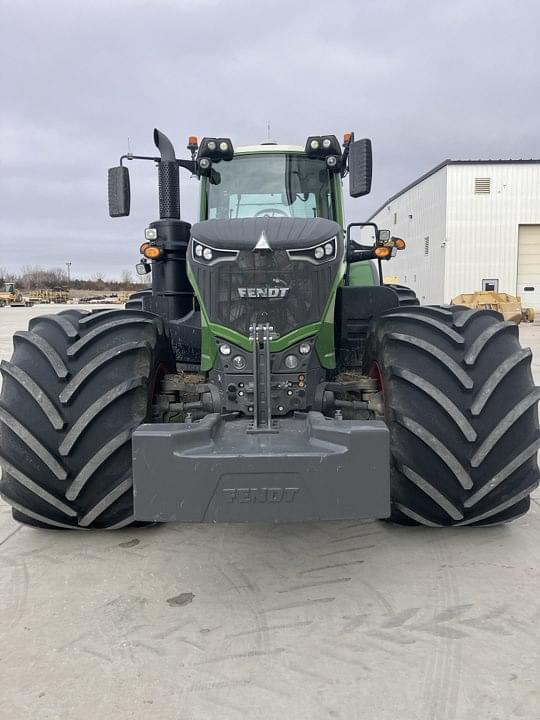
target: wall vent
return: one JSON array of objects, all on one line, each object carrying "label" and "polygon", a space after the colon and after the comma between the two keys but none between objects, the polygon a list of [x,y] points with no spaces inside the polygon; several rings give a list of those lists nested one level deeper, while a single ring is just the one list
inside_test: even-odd
[{"label": "wall vent", "polygon": [[426,236],[424,239],[424,255],[427,256],[429,255],[429,247],[430,241],[429,236]]},{"label": "wall vent", "polygon": [[490,178],[475,178],[475,182],[474,189],[475,194],[490,194]]}]

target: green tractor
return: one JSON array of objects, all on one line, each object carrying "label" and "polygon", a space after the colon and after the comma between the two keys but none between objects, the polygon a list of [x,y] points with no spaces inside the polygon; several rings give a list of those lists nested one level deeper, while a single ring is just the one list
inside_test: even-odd
[{"label": "green tractor", "polygon": [[[190,159],[177,159],[170,139],[157,130],[153,133],[159,156],[122,156],[119,166],[109,170],[109,212],[113,218],[130,214],[129,159],[154,160],[158,169],[160,219],[147,227],[137,272],[152,273],[152,288],[132,295],[124,310],[85,311],[74,309],[33,318],[27,331],[15,332],[13,359],[1,364],[3,383],[0,398],[0,492],[20,522],[47,528],[119,528],[134,523],[177,521],[298,521],[387,518],[401,524],[437,526],[497,524],[525,514],[538,479],[537,452],[540,442],[530,350],[520,348],[517,326],[493,311],[454,306],[421,307],[409,288],[384,285],[382,265],[404,248],[404,241],[369,223],[343,224],[342,182],[347,175],[351,197],[366,195],[371,187],[371,143],[348,134],[341,145],[334,135],[310,136],[304,147],[268,143],[234,150],[229,138],[189,138]],[[200,179],[200,221],[193,226],[180,219],[179,168]],[[371,236],[368,243],[353,240],[358,225]]]}]

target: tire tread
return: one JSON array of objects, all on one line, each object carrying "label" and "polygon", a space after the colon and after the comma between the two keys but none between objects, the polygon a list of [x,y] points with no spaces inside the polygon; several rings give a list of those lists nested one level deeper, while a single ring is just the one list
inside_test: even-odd
[{"label": "tire tread", "polygon": [[162,319],[149,313],[119,310],[88,313],[70,309],[58,315],[43,315],[33,319],[29,330],[15,333],[13,358],[0,366],[4,379],[0,396],[0,493],[12,507],[15,519],[38,527],[78,529],[82,527],[112,529],[129,526],[134,520],[130,445],[132,433],[150,414],[153,379],[158,367],[175,367]]},{"label": "tire tread", "polygon": [[529,495],[538,483],[539,473],[536,455],[540,447],[540,431],[536,406],[540,398],[540,389],[535,387],[531,372],[532,351],[519,345],[517,326],[493,311],[453,306],[434,308],[419,306],[388,311],[374,320],[368,336],[365,371],[370,372],[374,365],[380,375],[391,441],[391,476],[392,520],[406,524],[418,523],[431,526],[464,525],[490,525],[509,521],[524,514],[530,503]]}]

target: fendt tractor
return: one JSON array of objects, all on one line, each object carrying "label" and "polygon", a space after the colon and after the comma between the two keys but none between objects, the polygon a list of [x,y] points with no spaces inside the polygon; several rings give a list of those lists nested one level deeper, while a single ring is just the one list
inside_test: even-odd
[{"label": "fendt tractor", "polygon": [[[144,159],[157,163],[160,219],[146,227],[138,273],[151,273],[151,287],[131,296],[124,309],[88,312],[74,308],[33,318],[27,331],[15,332],[13,358],[1,364],[0,429],[1,492],[17,520],[34,526],[56,528],[119,528],[130,524],[175,521],[303,521],[384,518],[412,526],[487,525],[506,522],[526,513],[538,478],[537,453],[540,441],[530,350],[520,348],[517,326],[496,312],[456,306],[420,306],[411,289],[384,285],[382,266],[398,252],[406,252],[404,240],[370,223],[343,224],[342,182],[347,175],[352,198],[370,193],[372,168],[371,142],[347,133],[342,144],[333,135],[309,136],[304,147],[269,143],[235,149],[229,138],[189,138],[189,159],[177,159],[171,140],[155,129],[158,157],[127,154],[109,173],[109,214],[117,218],[130,213],[129,160]],[[179,168],[200,180],[200,221],[192,226],[180,218]]]}]

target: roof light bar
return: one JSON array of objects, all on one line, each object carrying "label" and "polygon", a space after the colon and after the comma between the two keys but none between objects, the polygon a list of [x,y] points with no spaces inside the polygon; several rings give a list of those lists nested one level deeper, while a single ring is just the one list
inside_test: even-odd
[{"label": "roof light bar", "polygon": [[233,160],[234,152],[232,141],[228,138],[214,138],[204,137],[200,143],[197,156],[199,160],[202,158],[208,158],[212,161],[217,162],[222,160],[227,161]]},{"label": "roof light bar", "polygon": [[305,152],[309,157],[314,158],[333,156],[337,156],[339,158],[341,155],[341,149],[340,144],[335,135],[327,135],[323,136],[312,136],[308,137],[305,148]]}]

